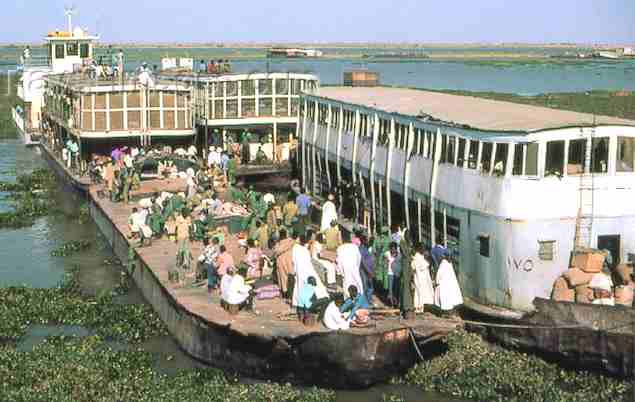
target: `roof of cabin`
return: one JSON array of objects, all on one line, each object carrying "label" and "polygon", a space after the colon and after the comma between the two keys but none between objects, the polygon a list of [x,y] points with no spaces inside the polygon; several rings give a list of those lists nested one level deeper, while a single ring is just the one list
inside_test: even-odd
[{"label": "roof of cabin", "polygon": [[[321,87],[316,95],[322,97],[352,104],[356,104],[385,111],[414,116],[425,114],[442,121],[490,131],[535,131],[575,126],[584,126],[593,124],[594,118],[591,114],[582,113],[487,99],[420,90],[385,87]],[[635,126],[635,121],[613,117],[599,115],[594,117],[597,125],[622,125]]]}]

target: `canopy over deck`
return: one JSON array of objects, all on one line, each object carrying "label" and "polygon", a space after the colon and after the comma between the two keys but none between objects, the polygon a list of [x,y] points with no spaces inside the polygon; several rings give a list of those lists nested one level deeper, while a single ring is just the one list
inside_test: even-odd
[{"label": "canopy over deck", "polygon": [[321,87],[315,95],[337,101],[360,105],[384,111],[414,116],[427,116],[446,123],[457,124],[488,131],[518,131],[531,132],[566,127],[597,125],[610,125],[635,126],[635,121],[613,117],[588,114],[486,99],[413,89],[382,87]]}]

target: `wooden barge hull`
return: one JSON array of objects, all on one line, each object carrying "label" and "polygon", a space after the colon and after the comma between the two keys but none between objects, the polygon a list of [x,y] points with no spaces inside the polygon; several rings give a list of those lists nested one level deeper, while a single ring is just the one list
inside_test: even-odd
[{"label": "wooden barge hull", "polygon": [[[134,249],[124,229],[129,207],[100,198],[96,187],[82,185],[42,146],[46,160],[64,182],[76,182],[73,188],[86,195],[91,215],[116,255],[123,262],[129,262],[130,274],[146,299],[167,326],[169,332],[184,351],[199,361],[249,377],[289,381],[340,388],[364,388],[403,372],[414,364],[417,356],[413,344],[413,335],[420,341],[435,340],[456,328],[456,324],[437,324],[419,319],[408,324],[395,321],[379,323],[377,327],[344,331],[330,332],[322,327],[307,329],[298,322],[283,322],[277,319],[261,319],[247,312],[231,317],[207,297],[204,288],[176,289],[168,280],[166,260],[174,260],[176,243],[159,240],[156,246]],[[164,261],[162,268],[157,268],[157,261]]]},{"label": "wooden barge hull", "polygon": [[621,306],[607,306],[558,302],[538,298],[533,302],[537,310],[519,321],[515,321],[509,325],[483,327],[479,325],[466,324],[467,330],[473,330],[504,346],[538,354],[553,359],[566,366],[581,369],[597,370],[621,377],[632,377],[634,373],[635,345],[635,313],[632,308]]}]

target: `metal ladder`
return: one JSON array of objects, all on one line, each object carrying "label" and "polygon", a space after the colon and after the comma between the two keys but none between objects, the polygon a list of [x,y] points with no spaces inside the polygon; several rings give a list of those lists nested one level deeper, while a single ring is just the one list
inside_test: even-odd
[{"label": "metal ladder", "polygon": [[593,142],[595,135],[595,127],[590,128],[590,136],[586,137],[587,143],[585,148],[584,171],[580,176],[579,195],[579,205],[578,216],[576,222],[576,239],[575,243],[576,249],[590,248],[592,244],[592,232],[594,208],[594,183],[592,150]]}]

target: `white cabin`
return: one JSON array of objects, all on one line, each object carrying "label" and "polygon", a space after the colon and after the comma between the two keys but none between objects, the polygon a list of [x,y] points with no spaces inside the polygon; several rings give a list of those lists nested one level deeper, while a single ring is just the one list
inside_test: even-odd
[{"label": "white cabin", "polygon": [[532,310],[534,297],[549,297],[555,279],[567,269],[575,245],[606,249],[611,252],[614,263],[635,259],[635,121],[433,92],[406,89],[325,87],[316,93],[302,95],[299,126],[300,151],[303,185],[315,194],[349,180],[359,184],[369,205],[373,226],[398,223],[408,227],[412,236],[428,245],[447,244],[456,259],[458,275],[468,306],[510,317]]}]

